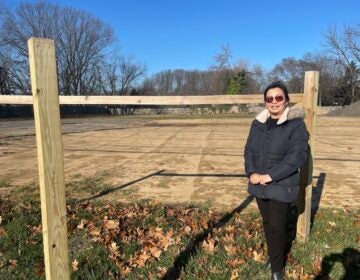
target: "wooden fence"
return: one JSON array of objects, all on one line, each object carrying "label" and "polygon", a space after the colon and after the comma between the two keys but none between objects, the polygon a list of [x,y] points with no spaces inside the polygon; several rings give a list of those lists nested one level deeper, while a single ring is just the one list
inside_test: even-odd
[{"label": "wooden fence", "polygon": [[[109,104],[132,105],[195,105],[218,104],[248,104],[263,103],[263,94],[228,96],[230,95],[200,96],[58,96],[58,88],[54,40],[38,38],[30,38],[28,42],[30,71],[32,91],[32,96],[0,95],[0,104],[33,104],[37,145],[42,219],[46,279],[70,279],[68,253],[66,208],[63,158],[59,104]],[[300,241],[307,241],[310,231],[310,222],[311,210],[313,150],[309,154],[307,163],[301,169],[301,191],[299,197],[299,215],[297,229],[297,236]],[[304,93],[291,94],[291,101],[302,104],[306,114],[306,124],[310,137],[308,146],[313,147],[318,89],[319,72],[315,71],[305,72]]]}]

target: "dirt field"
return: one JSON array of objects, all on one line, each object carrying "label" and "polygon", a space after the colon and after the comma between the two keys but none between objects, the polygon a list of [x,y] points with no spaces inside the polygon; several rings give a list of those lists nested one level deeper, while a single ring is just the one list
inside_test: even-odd
[{"label": "dirt field", "polygon": [[[168,203],[204,203],[224,209],[231,209],[239,205],[247,196],[246,187],[247,181],[244,175],[243,150],[251,119],[231,116],[231,118],[218,117],[214,118],[175,117],[143,117],[108,117],[63,119],[63,140],[65,173],[67,182],[87,177],[94,178],[100,177],[105,178],[108,187],[104,199],[123,201],[132,201],[146,198],[159,200]],[[321,197],[320,206],[347,207],[360,208],[360,118],[332,117],[319,116],[316,130],[314,180],[314,202]],[[6,195],[22,188],[29,191],[34,191],[28,185],[36,186],[38,179],[35,136],[32,120],[0,120],[0,181],[2,185],[0,195]],[[77,197],[81,198],[80,191]]]}]

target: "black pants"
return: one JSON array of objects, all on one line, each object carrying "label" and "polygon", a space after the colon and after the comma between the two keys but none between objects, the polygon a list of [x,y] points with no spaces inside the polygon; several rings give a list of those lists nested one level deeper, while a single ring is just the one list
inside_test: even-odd
[{"label": "black pants", "polygon": [[270,260],[272,272],[276,272],[281,271],[284,267],[284,259],[286,240],[286,228],[287,216],[290,204],[271,200],[266,200],[257,198],[256,200],[263,220],[263,225],[267,244],[268,248],[268,252]]}]

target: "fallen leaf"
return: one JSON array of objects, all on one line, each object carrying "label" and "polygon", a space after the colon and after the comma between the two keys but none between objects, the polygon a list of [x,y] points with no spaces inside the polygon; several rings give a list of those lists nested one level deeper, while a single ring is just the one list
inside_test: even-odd
[{"label": "fallen leaf", "polygon": [[234,233],[229,233],[231,234],[227,234],[220,239],[226,243],[234,243]]},{"label": "fallen leaf", "polygon": [[190,226],[186,226],[184,229],[184,230],[186,233],[190,233],[191,231],[191,227]]},{"label": "fallen leaf", "polygon": [[93,237],[101,236],[100,235],[100,229],[98,229],[91,221],[89,224],[88,222],[87,228],[89,232],[89,234]]},{"label": "fallen leaf", "polygon": [[6,234],[6,232],[4,228],[0,227],[0,237]]},{"label": "fallen leaf", "polygon": [[355,226],[355,227],[360,228],[360,220],[358,220],[354,222]]},{"label": "fallen leaf", "polygon": [[88,222],[88,220],[85,220],[83,218],[77,226],[77,229],[84,229],[84,227]]},{"label": "fallen leaf", "polygon": [[254,250],[253,253],[253,259],[258,262],[261,262],[263,258],[263,254],[260,252],[259,254],[258,252]]},{"label": "fallen leaf", "polygon": [[78,271],[79,267],[78,269],[78,264],[79,264],[77,260],[75,259],[72,263],[72,268],[74,272]]},{"label": "fallen leaf", "polygon": [[104,224],[102,225],[104,229],[111,230],[115,229],[119,227],[119,221],[115,220],[106,220],[102,223]]},{"label": "fallen leaf", "polygon": [[36,234],[41,233],[42,233],[42,226],[40,223],[38,226],[34,226],[31,228],[31,232]]},{"label": "fallen leaf", "polygon": [[336,223],[331,221],[328,222],[330,226],[335,227],[336,225]]},{"label": "fallen leaf", "polygon": [[159,259],[160,256],[162,252],[158,247],[152,247],[150,250],[151,255],[157,259]]},{"label": "fallen leaf", "polygon": [[231,256],[236,254],[237,250],[236,246],[230,245],[226,246],[228,245],[224,245],[224,248],[228,255]]},{"label": "fallen leaf", "polygon": [[236,258],[237,259],[232,259],[227,261],[227,262],[231,267],[235,267],[239,265],[241,265],[245,263],[245,260],[244,259]]},{"label": "fallen leaf", "polygon": [[150,255],[147,255],[146,252],[143,251],[132,260],[128,262],[132,263],[131,264],[131,266],[140,267],[138,268],[144,267],[147,261],[150,257]]},{"label": "fallen leaf", "polygon": [[27,239],[29,240],[26,240],[26,244],[29,245],[34,245],[38,243],[37,241],[31,239]]},{"label": "fallen leaf", "polygon": [[167,271],[168,270],[164,267],[157,267],[157,274],[158,278],[162,279],[165,275]]},{"label": "fallen leaf", "polygon": [[317,275],[321,273],[322,269],[321,265],[322,261],[322,257],[320,256],[315,256],[315,258],[314,258],[312,263],[313,273],[315,273]]},{"label": "fallen leaf", "polygon": [[240,279],[240,275],[239,270],[233,270],[231,273],[231,275],[230,280],[235,280]]},{"label": "fallen leaf", "polygon": [[120,255],[119,248],[116,243],[117,242],[112,242],[110,246],[109,247],[110,251],[113,256],[115,256],[115,257]]},{"label": "fallen leaf", "polygon": [[218,273],[219,271],[215,266],[211,266],[209,270],[211,273]]},{"label": "fallen leaf", "polygon": [[129,275],[127,274],[131,273],[132,269],[131,268],[127,266],[124,266],[120,268],[122,274],[125,275]]},{"label": "fallen leaf", "polygon": [[17,265],[17,263],[18,261],[14,259],[9,259],[8,263],[9,261],[9,267],[11,270],[15,268]]},{"label": "fallen leaf", "polygon": [[225,231],[230,232],[234,232],[235,228],[235,227],[231,225],[227,225],[225,228]]},{"label": "fallen leaf", "polygon": [[216,241],[213,239],[206,239],[208,240],[204,240],[202,244],[202,248],[207,252],[210,253],[214,253],[216,244]]},{"label": "fallen leaf", "polygon": [[43,262],[37,262],[35,265],[35,275],[39,277],[43,276],[45,275],[45,271],[44,264]]},{"label": "fallen leaf", "polygon": [[249,231],[250,230],[246,230],[245,229],[244,236],[247,241],[251,239],[251,235]]}]

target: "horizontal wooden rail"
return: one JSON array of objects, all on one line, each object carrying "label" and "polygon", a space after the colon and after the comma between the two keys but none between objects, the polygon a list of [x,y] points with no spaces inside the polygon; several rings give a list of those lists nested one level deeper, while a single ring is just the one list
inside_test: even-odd
[{"label": "horizontal wooden rail", "polygon": [[[259,104],[264,102],[262,94],[250,94],[248,95],[221,95],[187,96],[59,96],[60,104],[75,105],[195,105],[228,104]],[[0,104],[33,104],[32,96],[22,95],[0,95]],[[303,93],[294,93],[289,95],[292,103],[302,103],[303,99]]]}]

